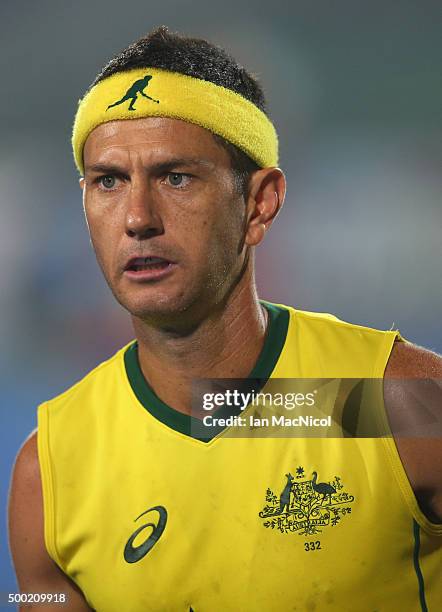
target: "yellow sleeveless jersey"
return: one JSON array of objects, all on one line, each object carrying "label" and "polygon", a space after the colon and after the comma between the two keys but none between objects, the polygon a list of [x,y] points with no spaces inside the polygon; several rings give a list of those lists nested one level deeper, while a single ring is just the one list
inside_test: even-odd
[{"label": "yellow sleeveless jersey", "polygon": [[[101,612],[164,611],[224,612],[255,611],[415,612],[442,610],[441,556],[442,526],[431,523],[420,510],[391,436],[365,438],[229,437],[227,428],[206,442],[190,436],[190,418],[162,403],[142,376],[137,357],[137,343],[131,343],[63,394],[38,407],[38,446],[44,495],[45,541],[50,556],[81,589],[91,607]],[[398,332],[385,332],[345,323],[329,315],[310,313],[263,302],[271,317],[265,343],[251,377],[276,378],[381,378]],[[370,406],[385,420],[382,404]]]}]

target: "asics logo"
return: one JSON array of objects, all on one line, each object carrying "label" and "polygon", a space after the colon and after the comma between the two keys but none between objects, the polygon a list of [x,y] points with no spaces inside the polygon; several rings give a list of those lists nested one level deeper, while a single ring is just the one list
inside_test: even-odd
[{"label": "asics logo", "polygon": [[[149,522],[142,525],[131,535],[124,548],[124,558],[127,563],[134,563],[140,561],[153,547],[160,538],[165,528],[167,520],[167,510],[162,506],[156,506],[147,510],[138,516],[135,520],[135,522],[149,513],[155,512],[158,513],[157,522]],[[146,540],[137,546],[134,546],[134,542],[138,535],[147,529],[152,529]]]}]

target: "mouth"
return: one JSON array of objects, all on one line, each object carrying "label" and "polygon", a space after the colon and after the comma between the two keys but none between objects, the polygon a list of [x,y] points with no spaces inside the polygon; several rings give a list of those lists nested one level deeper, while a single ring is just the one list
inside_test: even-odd
[{"label": "mouth", "polygon": [[146,257],[135,257],[130,259],[125,266],[124,271],[125,276],[133,280],[141,280],[145,281],[150,280],[156,280],[161,278],[167,274],[177,265],[173,262],[164,258],[155,256],[148,256]]},{"label": "mouth", "polygon": [[169,264],[174,263],[160,257],[153,257],[138,257],[130,259],[125,268],[125,271],[130,271],[137,272],[145,270],[160,270],[166,268]]}]

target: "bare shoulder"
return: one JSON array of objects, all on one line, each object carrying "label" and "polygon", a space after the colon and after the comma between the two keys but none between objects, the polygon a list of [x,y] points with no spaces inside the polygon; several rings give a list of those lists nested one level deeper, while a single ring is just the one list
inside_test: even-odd
[{"label": "bare shoulder", "polygon": [[[35,430],[25,442],[18,453],[12,475],[9,504],[9,529],[10,547],[20,589],[24,593],[65,593],[68,603],[63,609],[82,612],[90,609],[80,591],[61,570],[49,556],[45,547],[44,534],[44,519],[42,491],[37,442],[37,433]],[[39,605],[34,608],[42,612],[55,609],[54,605]],[[25,609],[32,610],[32,606]]]},{"label": "bare shoulder", "polygon": [[442,378],[442,356],[432,351],[414,344],[406,342],[395,342],[392,349],[385,373],[385,378]]},{"label": "bare shoulder", "polygon": [[13,470],[10,494],[9,507],[9,522],[11,546],[13,555],[16,549],[16,545],[20,540],[22,536],[22,531],[28,520],[31,513],[38,528],[43,519],[41,484],[37,445],[37,433],[35,430],[25,442],[18,453]]},{"label": "bare shoulder", "polygon": [[437,439],[442,437],[442,356],[426,349],[409,343],[395,342],[385,371],[384,388],[385,403],[393,433],[403,437],[407,435],[415,438],[423,438],[427,437]]},{"label": "bare shoulder", "polygon": [[27,439],[22,446],[17,455],[13,471],[13,477],[11,489],[11,501],[20,506],[25,499],[41,498],[41,484],[37,445],[37,431],[35,430]]},{"label": "bare shoulder", "polygon": [[442,357],[434,352],[413,344],[397,342],[393,347],[385,372],[384,389],[385,406],[391,427],[401,459],[421,509],[428,518],[436,523],[442,523]]}]

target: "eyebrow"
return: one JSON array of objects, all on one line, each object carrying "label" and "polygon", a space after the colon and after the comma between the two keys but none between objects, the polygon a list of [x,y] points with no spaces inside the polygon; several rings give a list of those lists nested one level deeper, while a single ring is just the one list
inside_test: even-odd
[{"label": "eyebrow", "polygon": [[[154,163],[149,165],[147,168],[157,174],[166,173],[178,167],[200,166],[210,168],[214,166],[214,163],[207,160],[196,158],[174,158],[166,161]],[[127,169],[115,164],[98,163],[96,164],[92,164],[85,166],[85,172],[93,172],[107,174],[127,174]]]}]

